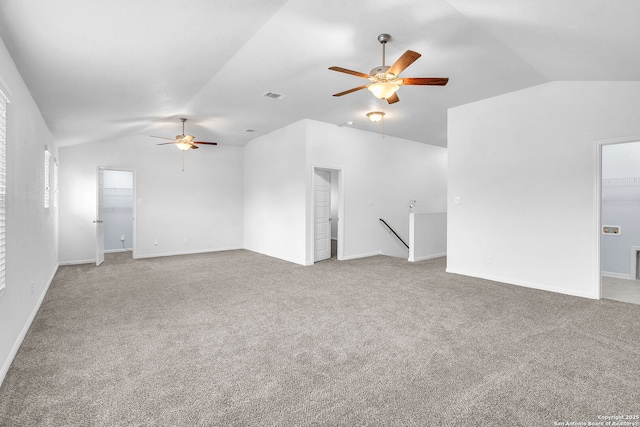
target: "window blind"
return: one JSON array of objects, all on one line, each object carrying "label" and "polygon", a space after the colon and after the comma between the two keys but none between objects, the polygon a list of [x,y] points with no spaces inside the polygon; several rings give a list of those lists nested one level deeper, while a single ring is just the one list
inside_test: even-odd
[{"label": "window blind", "polygon": [[54,160],[53,181],[53,207],[56,208],[58,207],[58,187],[59,171],[59,167],[57,161],[57,159]]},{"label": "window blind", "polygon": [[49,209],[50,205],[50,165],[49,167],[50,161],[51,153],[49,152],[47,147],[45,145],[44,160],[44,207]]},{"label": "window blind", "polygon": [[5,285],[5,219],[6,183],[6,134],[7,100],[3,93],[0,90],[0,295],[4,291]]}]

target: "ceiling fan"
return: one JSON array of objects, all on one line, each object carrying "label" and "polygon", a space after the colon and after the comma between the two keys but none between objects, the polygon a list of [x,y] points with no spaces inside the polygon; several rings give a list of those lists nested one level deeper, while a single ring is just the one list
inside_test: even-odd
[{"label": "ceiling fan", "polygon": [[367,79],[372,83],[347,90],[333,95],[337,97],[345,95],[366,88],[372,92],[377,98],[385,100],[390,104],[397,103],[399,99],[396,91],[403,85],[428,85],[443,86],[447,84],[449,78],[399,78],[399,74],[420,57],[422,55],[409,49],[391,66],[385,65],[385,45],[391,39],[391,35],[385,33],[378,35],[377,39],[382,45],[382,65],[373,69],[367,74],[339,67],[329,67],[330,70],[346,73]]},{"label": "ceiling fan", "polygon": [[187,120],[187,118],[179,118],[182,123],[182,135],[176,135],[175,139],[168,138],[156,136],[151,137],[173,141],[172,142],[162,143],[156,145],[167,145],[172,144],[182,151],[182,170],[184,173],[184,151],[191,149],[196,149],[200,148],[196,145],[217,145],[217,142],[194,141],[195,137],[193,135],[189,135],[185,134],[185,123]]},{"label": "ceiling fan", "polygon": [[195,144],[206,145],[217,145],[217,142],[212,142],[194,141],[195,137],[191,135],[186,135],[184,129],[187,118],[179,118],[182,123],[182,135],[176,135],[175,139],[168,138],[156,136],[151,137],[173,141],[166,143],[160,143],[156,145],[166,145],[173,144],[177,146],[181,151],[185,151],[189,149],[195,149],[200,148]]}]

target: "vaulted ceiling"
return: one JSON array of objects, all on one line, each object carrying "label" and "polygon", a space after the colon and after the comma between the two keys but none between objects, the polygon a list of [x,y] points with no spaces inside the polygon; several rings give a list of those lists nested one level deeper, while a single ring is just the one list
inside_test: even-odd
[{"label": "vaulted ceiling", "polygon": [[[223,144],[240,146],[257,136],[305,118],[377,132],[381,125],[369,122],[364,114],[377,109],[386,112],[385,134],[446,147],[447,108],[556,80],[640,80],[640,3],[636,0],[355,0],[227,0],[223,1],[201,0],[0,0],[0,34],[60,146],[100,141],[104,143],[130,135],[159,135],[172,137],[182,131],[178,117],[188,117],[187,132]],[[402,86],[398,92],[401,102],[389,106],[365,89],[339,98],[331,95],[367,82],[357,77],[328,70],[333,65],[367,73],[381,63],[382,49],[376,38],[382,32],[393,36],[386,48],[388,65],[409,48],[423,55],[401,74],[405,77],[450,77],[448,86]],[[265,97],[264,92],[283,94],[282,100]]]}]

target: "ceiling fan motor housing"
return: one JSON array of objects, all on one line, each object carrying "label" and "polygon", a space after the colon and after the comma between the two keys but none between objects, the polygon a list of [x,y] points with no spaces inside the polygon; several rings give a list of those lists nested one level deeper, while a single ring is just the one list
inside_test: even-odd
[{"label": "ceiling fan motor housing", "polygon": [[384,78],[388,78],[387,71],[389,70],[390,66],[379,66],[375,68],[374,68],[370,71],[370,75],[371,77]]}]

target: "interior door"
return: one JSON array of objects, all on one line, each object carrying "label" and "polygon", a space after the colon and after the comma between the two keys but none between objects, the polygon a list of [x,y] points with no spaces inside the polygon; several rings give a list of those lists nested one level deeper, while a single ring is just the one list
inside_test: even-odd
[{"label": "interior door", "polygon": [[331,229],[330,222],[331,200],[331,175],[330,171],[315,169],[314,190],[314,262],[324,260],[331,257]]},{"label": "interior door", "polygon": [[97,177],[97,193],[96,218],[94,222],[96,226],[96,266],[101,265],[104,261],[104,224],[103,220],[104,196],[104,171],[102,168],[98,168]]}]

